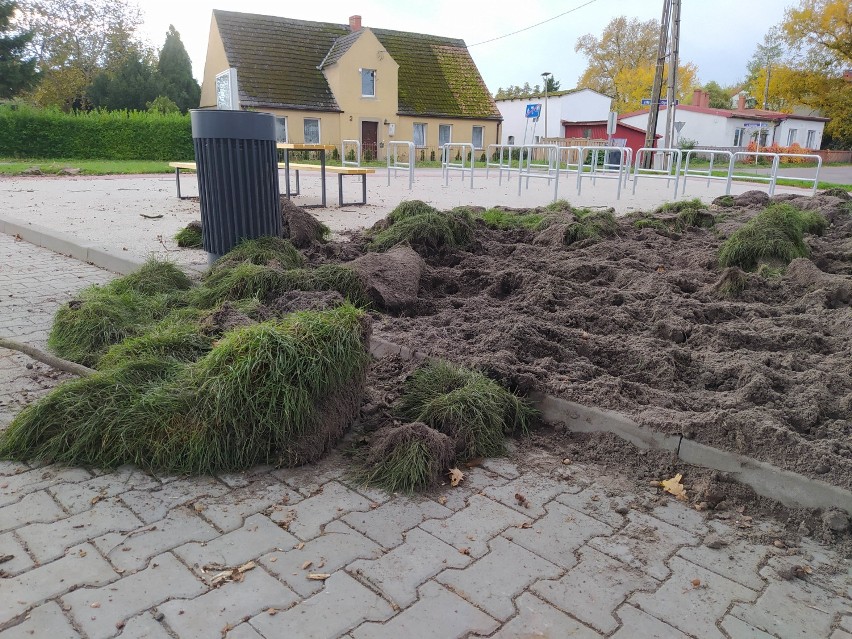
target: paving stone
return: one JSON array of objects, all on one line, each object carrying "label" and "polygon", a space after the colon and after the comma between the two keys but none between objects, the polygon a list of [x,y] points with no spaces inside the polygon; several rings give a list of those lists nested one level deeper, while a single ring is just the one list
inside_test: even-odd
[{"label": "paving stone", "polygon": [[[532,518],[537,518],[546,514],[545,505],[563,491],[563,486],[552,478],[535,473],[528,473],[501,486],[488,486],[482,491],[485,495]],[[527,506],[519,503],[516,494],[525,497]]]},{"label": "paving stone", "polygon": [[648,614],[629,605],[627,603],[616,611],[623,624],[616,633],[612,635],[612,639],[689,639],[686,635],[671,626]]},{"label": "paving stone", "polygon": [[348,524],[366,535],[378,543],[383,547],[389,549],[399,545],[403,540],[403,533],[418,525],[427,519],[439,519],[448,517],[453,514],[451,510],[430,500],[415,496],[397,496],[377,508],[364,512],[356,512],[345,515],[342,519]]},{"label": "paving stone", "polygon": [[562,569],[500,536],[489,542],[490,551],[482,558],[462,570],[449,569],[439,574],[436,580],[498,620],[505,621],[514,615],[515,609],[512,600],[537,579],[554,579],[562,574]]},{"label": "paving stone", "polygon": [[546,506],[547,514],[533,523],[530,528],[510,529],[504,532],[503,536],[563,568],[570,568],[576,564],[574,552],[587,541],[596,536],[613,534],[613,529],[599,521],[585,515],[558,502],[553,501]]},{"label": "paving stone", "polygon": [[515,479],[519,477],[521,473],[515,463],[504,457],[497,458],[487,458],[483,460],[482,467],[507,479]]},{"label": "paving stone", "polygon": [[55,467],[38,468],[11,476],[3,478],[0,482],[0,508],[17,502],[26,494],[35,492],[47,487],[62,483],[68,483],[84,481],[92,477],[91,473],[83,469],[77,468],[64,468],[59,466]]},{"label": "paving stone", "polygon": [[133,530],[143,524],[127,507],[109,500],[97,504],[89,510],[54,522],[31,524],[20,528],[16,531],[26,543],[29,550],[37,561],[43,563],[62,556],[67,548],[78,544],[109,532]]},{"label": "paving stone", "polygon": [[23,546],[11,531],[0,535],[0,557],[9,558],[0,563],[0,579],[15,575],[30,569],[35,565]]},{"label": "paving stone", "polygon": [[113,472],[78,483],[56,485],[49,489],[57,501],[70,513],[75,514],[92,508],[93,504],[110,497],[132,490],[149,490],[160,485],[159,481],[152,476],[134,467],[125,466],[117,469]]},{"label": "paving stone", "polygon": [[[30,466],[24,462],[12,461],[4,461],[0,461],[0,478],[18,474],[31,470]],[[0,370],[2,370],[2,363],[5,359],[0,361]],[[18,370],[16,366],[14,370]],[[4,483],[1,480],[0,483]]]},{"label": "paving stone", "polygon": [[0,607],[0,626],[22,614],[28,609],[45,601],[81,586],[100,586],[119,577],[91,544],[84,544],[69,550],[65,556],[55,561],[30,570],[18,576],[3,580],[2,585],[2,594],[5,605]]},{"label": "paving stone", "polygon": [[683,546],[696,544],[700,540],[693,535],[647,515],[633,511],[628,514],[629,524],[616,534],[609,537],[600,537],[590,540],[589,545],[629,565],[643,570],[660,581],[668,576],[669,570],[665,563],[669,556],[675,553]]},{"label": "paving stone", "polygon": [[846,616],[841,617],[840,624],[839,623],[840,628],[852,633],[852,611],[849,612],[851,613]]},{"label": "paving stone", "polygon": [[[324,534],[304,544],[302,548],[286,547],[283,552],[273,552],[261,557],[258,562],[304,598],[322,590],[322,582],[306,579],[309,572],[319,572],[332,573],[358,559],[374,559],[380,557],[382,553],[381,548],[365,536],[340,521],[333,521],[326,526]],[[311,562],[310,567],[304,568],[305,562]]]},{"label": "paving stone", "polygon": [[532,592],[564,611],[606,634],[611,632],[617,628],[618,622],[613,616],[613,611],[622,604],[630,593],[637,590],[649,590],[658,587],[658,582],[639,571],[589,547],[584,547],[579,552],[580,562],[559,580],[541,581],[531,587]]},{"label": "paving stone", "polygon": [[220,481],[232,489],[237,488],[243,488],[251,485],[257,481],[267,479],[265,476],[275,470],[275,466],[265,465],[260,465],[243,471],[220,473],[217,476]]},{"label": "paving stone", "polygon": [[302,639],[325,639],[331,637],[336,637],[366,621],[384,621],[393,615],[394,611],[389,603],[342,571],[338,571],[325,581],[322,591],[291,608],[273,616],[263,613],[252,618],[250,623],[266,637],[298,637]]},{"label": "paving stone", "polygon": [[194,477],[188,478],[176,479],[152,490],[134,490],[123,493],[121,499],[129,507],[148,525],[164,518],[173,508],[196,501],[204,497],[215,497],[229,491],[228,487],[212,477]]},{"label": "paving stone", "polygon": [[766,583],[759,574],[760,567],[769,553],[769,547],[753,543],[727,535],[723,535],[724,539],[730,540],[729,545],[716,549],[709,548],[702,544],[694,547],[684,547],[676,555],[754,590],[761,590]]},{"label": "paving stone", "polygon": [[525,522],[532,522],[529,518],[505,506],[483,496],[475,495],[468,500],[468,506],[444,520],[429,519],[419,526],[433,535],[458,549],[469,548],[471,557],[480,557],[487,552],[487,541],[507,528],[519,526]]},{"label": "paving stone", "polygon": [[730,615],[726,615],[720,624],[723,630],[733,639],[776,639],[774,636],[757,629],[741,620]]},{"label": "paving stone", "polygon": [[831,634],[830,639],[852,639],[852,634],[848,633],[841,629],[837,629]]},{"label": "paving stone", "polygon": [[775,570],[776,574],[780,571],[789,570],[792,566],[804,564],[810,567],[812,571],[808,576],[807,581],[841,597],[852,598],[852,557],[844,557],[838,561],[837,555],[826,548],[818,546],[811,541],[806,540],[801,543],[800,548],[788,550],[789,556],[781,553],[769,559],[766,565]]},{"label": "paving stone", "polygon": [[333,451],[316,463],[304,465],[296,468],[283,468],[272,472],[271,475],[286,483],[305,497],[310,497],[314,495],[327,483],[342,478],[345,474],[347,463],[338,452]]},{"label": "paving stone", "polygon": [[[114,583],[98,588],[82,588],[62,597],[62,604],[70,607],[70,612],[81,629],[92,639],[104,639],[114,636],[119,623],[171,598],[187,598],[199,595],[207,590],[206,586],[172,555],[167,553],[154,558],[146,569],[125,577]],[[91,606],[95,603],[99,604],[95,609]]]},{"label": "paving stone", "polygon": [[413,605],[382,625],[375,623],[365,623],[351,633],[354,639],[429,639],[437,637],[444,639],[458,639],[471,633],[487,635],[493,632],[498,626],[498,622],[472,606],[456,595],[434,582],[430,582],[420,588],[418,601]]},{"label": "paving stone", "polygon": [[247,518],[243,527],[206,542],[194,542],[177,547],[173,552],[188,565],[196,569],[199,573],[204,574],[203,568],[208,565],[221,566],[239,566],[277,548],[292,548],[298,541],[295,537],[281,528],[264,515],[257,514]]},{"label": "paving stone", "polygon": [[65,616],[57,603],[52,601],[43,604],[30,611],[22,623],[0,632],[3,639],[36,639],[40,638],[61,639],[77,639],[81,637]]},{"label": "paving stone", "polygon": [[7,531],[31,523],[39,523],[57,520],[67,516],[63,510],[44,489],[27,495],[16,503],[0,508],[0,531]]},{"label": "paving stone", "polygon": [[510,621],[501,627],[490,639],[602,639],[603,636],[534,596],[527,592],[519,596],[515,603],[519,613]]},{"label": "paving stone", "polygon": [[200,515],[224,532],[230,532],[241,527],[246,517],[263,512],[285,511],[294,504],[302,500],[302,496],[284,484],[270,477],[264,477],[246,486],[232,490],[220,496],[200,499],[200,504],[203,508]]},{"label": "paving stone", "polygon": [[650,514],[656,518],[697,536],[702,536],[708,533],[709,529],[704,516],[700,513],[686,504],[675,499],[666,497],[666,505],[654,507]]},{"label": "paving stone", "polygon": [[320,534],[324,525],[352,511],[365,511],[370,509],[370,501],[336,481],[332,481],[324,485],[321,492],[300,502],[293,507],[281,512],[275,512],[270,515],[275,523],[290,521],[288,530],[304,541],[312,539]]},{"label": "paving stone", "polygon": [[445,568],[452,567],[464,567],[470,563],[470,557],[461,553],[455,548],[441,541],[432,535],[416,528],[407,533],[405,543],[390,551],[379,559],[355,561],[348,567],[348,571],[364,579],[393,602],[404,608],[415,601],[418,586]]},{"label": "paving stone", "polygon": [[[758,593],[679,557],[673,557],[669,563],[672,574],[655,593],[635,593],[628,601],[648,613],[686,633],[696,634],[704,639],[725,639],[724,635],[716,628],[716,621],[724,615],[733,601],[753,602],[757,597]],[[692,582],[696,579],[700,579],[700,587],[694,587]]]},{"label": "paving stone", "polygon": [[[225,639],[265,639],[260,633],[251,626],[248,622],[245,622],[240,624],[225,634]],[[280,635],[273,635],[271,637],[276,637]],[[261,613],[262,615],[267,613]]]},{"label": "paving stone", "polygon": [[151,612],[146,612],[130,619],[126,622],[119,636],[122,639],[171,639],[171,635],[166,631],[162,624],[155,620]]},{"label": "paving stone", "polygon": [[146,566],[151,558],[155,556],[191,541],[208,541],[218,536],[218,532],[194,512],[182,507],[171,510],[166,518],[153,524],[141,526],[124,534],[107,534],[92,541],[118,569],[126,571],[140,570]]},{"label": "paving stone", "polygon": [[765,590],[754,604],[737,604],[731,609],[730,614],[765,632],[785,637],[827,637],[830,632],[833,615],[848,611],[848,603],[818,587],[801,580],[780,581],[771,568],[765,566],[760,573],[768,579],[769,583]]},{"label": "paving stone", "polygon": [[244,572],[244,581],[227,583],[218,588],[191,600],[179,599],[169,601],[159,606],[158,610],[164,614],[166,623],[181,639],[218,637],[226,626],[234,627],[245,618],[254,616],[269,608],[286,609],[298,600],[293,592],[260,568]]},{"label": "paving stone", "polygon": [[615,507],[628,507],[633,500],[633,496],[621,494],[607,494],[610,492],[599,486],[595,485],[587,488],[576,494],[568,493],[563,493],[554,498],[559,502],[583,513],[608,525],[613,528],[619,528],[625,523],[625,516],[615,511]]}]

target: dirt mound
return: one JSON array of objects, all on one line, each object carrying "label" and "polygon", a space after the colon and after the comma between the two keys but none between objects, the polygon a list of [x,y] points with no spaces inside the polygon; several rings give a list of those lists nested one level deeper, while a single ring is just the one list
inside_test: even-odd
[{"label": "dirt mound", "polygon": [[766,192],[757,190],[750,190],[733,197],[734,206],[741,207],[764,207],[769,203],[770,197]]},{"label": "dirt mound", "polygon": [[282,237],[287,238],[298,248],[304,248],[316,241],[321,241],[326,234],[327,228],[308,212],[292,203],[290,199],[283,195],[280,198],[282,213]]},{"label": "dirt mound", "polygon": [[406,246],[397,246],[384,253],[368,253],[347,264],[361,277],[368,297],[376,307],[397,314],[409,311],[416,305],[421,278],[425,268],[425,262],[415,250]]},{"label": "dirt mound", "polygon": [[256,322],[229,302],[225,302],[223,305],[201,320],[201,325],[202,329],[205,333],[213,335],[221,335],[236,328],[253,324]]},{"label": "dirt mound", "polygon": [[346,301],[338,291],[288,291],[274,299],[266,305],[269,311],[276,315],[283,315],[294,312],[307,310],[314,311],[322,311],[329,310],[341,305]]}]

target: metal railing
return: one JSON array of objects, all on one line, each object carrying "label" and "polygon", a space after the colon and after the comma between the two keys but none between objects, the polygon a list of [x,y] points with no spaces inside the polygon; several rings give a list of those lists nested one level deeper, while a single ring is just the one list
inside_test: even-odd
[{"label": "metal railing", "polygon": [[[529,179],[534,178],[547,179],[549,185],[551,180],[555,180],[553,201],[557,200],[559,173],[559,146],[553,145],[530,144],[517,147],[521,150],[518,173],[519,180],[518,187],[518,195],[521,195],[523,179],[526,178],[526,188],[529,189]],[[534,155],[544,158],[547,162],[540,160],[534,160]]]},{"label": "metal railing", "polygon": [[[413,142],[409,141],[389,141],[387,152],[387,176],[388,186],[390,185],[392,169],[395,178],[398,170],[403,170],[407,172],[409,177],[409,190],[413,190],[413,184],[415,160],[415,146]],[[407,161],[401,161],[399,154],[399,149],[406,146],[407,152]]]},{"label": "metal railing", "polygon": [[[722,156],[727,156],[726,166],[729,175],[732,169],[733,157],[733,152],[724,150],[702,149],[689,149],[686,153],[682,174],[683,178],[683,184],[682,195],[685,195],[687,183],[689,177],[701,177],[707,180],[706,186],[709,187],[712,180],[727,181],[729,176],[713,175],[714,162],[717,155]],[[709,167],[706,171],[699,169],[690,169],[690,161],[694,155],[710,155]]]},{"label": "metal railing", "polygon": [[[769,189],[769,195],[774,195],[775,188],[778,178],[782,179],[812,183],[812,195],[816,193],[819,175],[822,164],[822,159],[819,155],[811,154],[797,154],[748,151],[735,152],[731,158],[726,185],[726,194],[730,194],[731,187],[733,180],[760,181],[768,182]],[[817,165],[815,174],[813,178],[805,178],[787,175],[779,175],[779,165],[781,157],[787,157],[816,160]],[[734,172],[737,157],[767,157],[773,159],[769,175],[755,174],[738,174]]]},{"label": "metal railing", "polygon": [[[442,148],[442,176],[445,180],[445,185],[448,185],[450,171],[461,171],[463,181],[465,171],[470,171],[470,185],[473,189],[474,167],[474,156],[475,150],[473,144],[469,143],[445,143]],[[451,153],[453,149],[457,150],[458,160],[453,161]]]},{"label": "metal railing", "polygon": [[[626,183],[630,170],[630,159],[632,159],[632,150],[628,147],[598,146],[581,147],[580,160],[577,171],[577,194],[581,193],[583,178],[591,178],[593,186],[597,179],[617,179],[617,199],[620,199],[622,187]],[[605,154],[600,169],[598,165],[598,157],[601,152],[605,153],[617,153],[620,161],[616,164],[608,162]],[[587,156],[590,161],[586,163]],[[589,170],[585,171],[588,165]]]},{"label": "metal railing", "polygon": [[[343,140],[341,146],[341,160],[342,166],[347,166],[360,167],[361,157],[361,144],[359,140]],[[347,147],[354,147],[354,154],[355,160],[347,160]]]},{"label": "metal railing", "polygon": [[[486,179],[490,174],[490,170],[495,167],[498,171],[498,184],[502,184],[503,171],[507,172],[507,179],[511,180],[511,173],[519,171],[519,167],[521,155],[519,148],[514,145],[492,144],[486,148]],[[518,166],[512,166],[512,163],[515,150],[518,150]]]},{"label": "metal railing", "polygon": [[[643,147],[636,151],[633,176],[633,195],[640,177],[666,180],[667,184],[674,179],[674,193],[676,199],[679,184],[682,160],[682,150],[674,148],[655,148]],[[646,156],[650,156],[650,168],[643,167]],[[662,155],[662,164],[659,168],[654,165]]]}]

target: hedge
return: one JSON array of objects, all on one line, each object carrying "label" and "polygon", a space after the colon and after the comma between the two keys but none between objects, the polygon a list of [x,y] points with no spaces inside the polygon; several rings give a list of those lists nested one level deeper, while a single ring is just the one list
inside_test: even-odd
[{"label": "hedge", "polygon": [[37,109],[21,105],[0,106],[0,157],[97,159],[112,160],[194,160],[190,120],[189,115],[118,111],[97,111],[72,114],[53,109]]}]

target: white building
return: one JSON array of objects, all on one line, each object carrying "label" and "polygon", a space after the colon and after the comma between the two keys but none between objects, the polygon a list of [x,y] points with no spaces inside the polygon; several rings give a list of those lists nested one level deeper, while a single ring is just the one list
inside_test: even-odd
[{"label": "white building", "polygon": [[[789,146],[795,143],[806,149],[820,149],[826,118],[755,109],[739,108],[735,110],[719,109],[700,106],[681,105],[675,107],[675,120],[685,124],[671,146],[678,146],[680,140],[694,140],[697,147],[746,147],[759,131],[761,136],[760,145],[765,146],[775,143],[781,146]],[[643,110],[619,116],[620,121],[643,129],[647,128],[648,110]],[[666,107],[661,107],[657,128],[658,134],[664,134],[666,118],[665,113]],[[756,124],[766,125],[762,127],[752,126]]]},{"label": "white building", "polygon": [[547,137],[564,137],[562,121],[570,122],[606,120],[611,106],[611,98],[590,89],[573,89],[548,93],[546,101],[543,93],[533,97],[496,100],[497,106],[503,118],[501,140],[502,144],[523,144],[526,135],[526,143],[532,143],[536,141],[533,137],[533,123],[525,117],[527,104],[541,104],[541,115],[535,126],[534,138],[539,139]]}]

